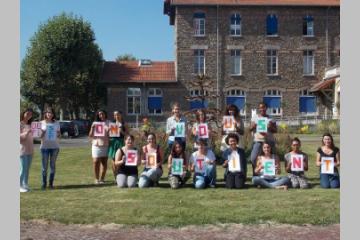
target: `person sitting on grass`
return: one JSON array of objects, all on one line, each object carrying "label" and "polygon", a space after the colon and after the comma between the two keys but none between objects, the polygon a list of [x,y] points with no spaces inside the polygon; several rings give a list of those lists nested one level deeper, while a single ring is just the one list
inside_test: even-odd
[{"label": "person sitting on grass", "polygon": [[[291,149],[293,150],[288,153],[286,153],[284,157],[285,161],[285,168],[288,173],[289,173],[288,176],[290,180],[292,188],[299,188],[304,189],[309,187],[308,181],[307,180],[304,174],[304,171],[308,171],[308,158],[307,154],[306,154],[300,150],[301,144],[300,140],[296,137],[291,140]],[[296,154],[298,158],[300,157],[303,159],[301,163],[298,164],[302,165],[303,170],[298,170],[296,171],[291,169],[292,164],[294,165],[292,158],[294,158]]]},{"label": "person sitting on grass", "polygon": [[207,141],[204,139],[199,139],[197,144],[199,145],[199,150],[194,152],[190,157],[191,169],[195,174],[193,179],[194,187],[197,189],[202,189],[208,187],[215,188],[216,180],[216,168],[215,161],[216,163],[216,158],[214,154],[211,149],[208,149],[206,145]]},{"label": "person sitting on grass", "polygon": [[[235,188],[238,189],[244,188],[246,179],[247,171],[247,164],[245,156],[245,153],[243,149],[238,147],[239,138],[237,134],[233,133],[229,133],[225,140],[226,144],[230,146],[224,151],[222,156],[224,161],[223,167],[226,168],[225,173],[225,187],[231,189]],[[231,159],[235,157],[235,160]]]},{"label": "person sitting on grass", "polygon": [[[170,186],[172,189],[176,189],[184,185],[189,178],[191,177],[191,173],[188,168],[188,164],[187,159],[185,152],[185,151],[182,146],[179,142],[175,141],[172,147],[171,152],[168,158],[168,179]],[[172,168],[172,163],[174,158],[178,158],[183,159],[183,174],[181,175],[172,174],[171,170]]]},{"label": "person sitting on grass", "polygon": [[[282,177],[278,176],[281,172],[280,167],[281,169],[279,157],[275,154],[273,154],[271,146],[269,142],[265,141],[262,145],[262,148],[257,160],[257,164],[255,170],[256,176],[253,176],[252,181],[255,186],[269,188],[274,188],[287,190],[290,181],[287,176]],[[267,160],[274,160],[274,165],[270,164]]]},{"label": "person sitting on grass", "polygon": [[[340,188],[340,180],[338,168],[340,165],[340,150],[334,144],[333,138],[331,134],[329,133],[325,133],[322,138],[322,146],[318,148],[316,156],[316,166],[320,167],[320,186],[323,188]],[[333,162],[333,173],[322,173],[321,170],[322,161],[324,161],[325,160],[327,161],[332,160]]]},{"label": "person sitting on grass", "polygon": [[[143,146],[142,151],[142,162],[145,166],[144,170],[140,176],[138,186],[139,184],[139,188],[144,188],[152,186],[158,186],[158,182],[163,173],[162,167],[163,159],[163,153],[158,144],[156,144],[156,137],[154,133],[148,133],[147,138],[148,145]],[[155,167],[147,166],[147,160],[150,153],[155,153],[156,155],[156,163]]]},{"label": "person sitting on grass", "polygon": [[[125,146],[121,148],[118,149],[115,156],[115,166],[117,167],[118,171],[116,178],[117,184],[119,188],[123,188],[127,187],[132,188],[136,187],[137,180],[138,176],[138,170],[137,166],[140,165],[139,155],[138,152],[134,146],[134,136],[128,134],[125,138]],[[128,165],[125,163],[130,162],[130,159],[127,159],[127,154],[129,150],[135,150],[136,152],[135,161],[134,165]]]}]

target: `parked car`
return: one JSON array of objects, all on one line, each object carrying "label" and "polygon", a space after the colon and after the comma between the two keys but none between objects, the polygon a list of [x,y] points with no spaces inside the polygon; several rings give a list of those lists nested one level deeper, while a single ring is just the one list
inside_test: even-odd
[{"label": "parked car", "polygon": [[76,125],[74,121],[68,120],[64,120],[66,121],[59,121],[61,134],[64,137],[78,137],[79,135],[79,129],[77,125]]},{"label": "parked car", "polygon": [[84,120],[80,119],[81,120],[73,120],[73,121],[77,126],[79,131],[79,135],[87,135],[90,129],[90,124],[88,120]]}]

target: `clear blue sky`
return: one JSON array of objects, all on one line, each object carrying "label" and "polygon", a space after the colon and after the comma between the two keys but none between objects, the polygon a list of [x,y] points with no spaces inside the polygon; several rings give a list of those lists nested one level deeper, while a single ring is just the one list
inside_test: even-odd
[{"label": "clear blue sky", "polygon": [[61,14],[61,12],[72,13],[79,16],[90,23],[95,34],[97,43],[102,50],[104,59],[108,61],[114,60],[120,54],[130,53],[139,58],[146,58],[154,60],[174,60],[174,27],[169,25],[169,20],[168,16],[163,14],[163,0],[20,0],[20,56],[21,60],[24,58],[30,39],[38,29],[40,23],[45,23],[50,17]]}]

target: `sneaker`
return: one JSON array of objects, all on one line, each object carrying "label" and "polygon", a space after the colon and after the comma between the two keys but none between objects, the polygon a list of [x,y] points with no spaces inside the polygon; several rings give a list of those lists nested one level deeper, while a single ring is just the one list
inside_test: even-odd
[{"label": "sneaker", "polygon": [[41,188],[41,190],[45,190],[46,189],[46,185],[42,185]]},{"label": "sneaker", "polygon": [[29,190],[23,187],[20,187],[20,192],[22,193],[30,191]]},{"label": "sneaker", "polygon": [[213,184],[209,185],[210,188],[215,188],[217,187]]},{"label": "sneaker", "polygon": [[94,185],[99,185],[100,183],[100,181],[96,179],[94,183],[96,184]]},{"label": "sneaker", "polygon": [[103,180],[99,180],[99,184],[105,184],[105,181]]}]

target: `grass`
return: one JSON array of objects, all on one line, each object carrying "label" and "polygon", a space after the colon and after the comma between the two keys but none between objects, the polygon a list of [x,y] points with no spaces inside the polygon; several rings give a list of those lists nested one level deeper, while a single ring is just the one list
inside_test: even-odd
[{"label": "grass", "polygon": [[[314,188],[305,190],[292,189],[288,191],[265,189],[257,189],[250,185],[248,189],[240,190],[226,190],[222,181],[223,168],[219,166],[217,170],[218,187],[214,189],[196,190],[192,188],[191,180],[183,189],[174,190],[170,189],[167,180],[167,171],[164,165],[165,172],[160,182],[160,187],[148,189],[118,189],[113,182],[109,159],[109,167],[106,179],[108,184],[100,186],[93,185],[93,174],[90,147],[80,148],[62,148],[57,161],[57,170],[55,178],[55,190],[41,191],[41,166],[39,152],[35,153],[30,173],[30,185],[32,192],[21,194],[20,201],[21,207],[20,216],[22,220],[39,219],[62,222],[67,224],[78,223],[82,224],[111,223],[130,225],[170,226],[176,227],[187,225],[230,223],[254,224],[268,222],[276,223],[328,225],[340,222],[340,191],[336,189],[319,189],[319,179],[318,169],[315,165],[315,152],[318,144],[310,143],[303,143],[303,150],[310,154],[310,166],[307,175]],[[252,167],[248,165],[249,175]],[[251,184],[250,177],[246,183]]]}]

